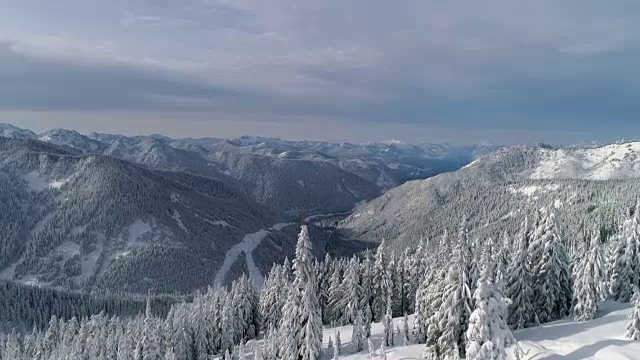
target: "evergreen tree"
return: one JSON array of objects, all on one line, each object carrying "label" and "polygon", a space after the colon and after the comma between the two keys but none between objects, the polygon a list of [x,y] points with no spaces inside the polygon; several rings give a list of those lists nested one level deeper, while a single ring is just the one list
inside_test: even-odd
[{"label": "evergreen tree", "polygon": [[271,270],[265,282],[260,299],[260,307],[262,315],[263,325],[266,330],[273,330],[277,329],[280,320],[282,316],[281,314],[282,308],[286,299],[282,295],[282,288],[288,286],[285,282],[283,267],[275,265]]},{"label": "evergreen tree", "polygon": [[388,260],[385,253],[386,249],[386,243],[384,239],[377,250],[372,272],[372,285],[373,289],[372,310],[374,317],[374,319],[378,321],[382,319],[386,313],[387,308],[390,297],[390,292],[392,288],[391,279],[388,270]]},{"label": "evergreen tree", "polygon": [[403,346],[407,346],[409,342],[409,329],[408,318],[407,314],[405,314],[403,320],[403,327],[402,331],[403,337]]},{"label": "evergreen tree", "polygon": [[574,283],[574,288],[575,304],[573,309],[575,321],[584,321],[594,319],[598,310],[600,301],[604,295],[604,267],[600,241],[600,235],[599,231],[595,231],[591,241],[590,249],[583,257],[577,267],[576,276]]},{"label": "evergreen tree", "polygon": [[459,232],[458,240],[449,266],[447,277],[447,284],[444,291],[444,298],[438,313],[437,325],[441,334],[438,340],[438,348],[445,359],[464,358],[465,344],[465,335],[467,328],[472,306],[472,300],[470,286],[471,279],[469,275],[471,270],[470,264],[471,260],[470,252],[468,241],[468,230],[466,227],[466,222],[463,222]]},{"label": "evergreen tree", "polygon": [[341,337],[340,333],[336,328],[334,336],[335,341],[334,346],[334,353],[340,354],[341,352],[342,343],[341,342]]},{"label": "evergreen tree", "polygon": [[351,341],[355,354],[363,350],[364,333],[362,323],[363,325],[363,319],[362,312],[358,310],[356,318],[353,325]]},{"label": "evergreen tree", "polygon": [[381,360],[387,360],[387,357],[385,347],[384,340],[382,343],[381,341],[381,346],[379,352],[380,352],[380,356]]},{"label": "evergreen tree", "polygon": [[634,295],[634,299],[633,308],[629,316],[629,320],[626,331],[625,336],[626,338],[631,340],[640,341],[640,290],[636,287]]},{"label": "evergreen tree", "polygon": [[317,296],[317,289],[311,255],[311,244],[307,226],[303,224],[296,248],[296,258],[293,263],[293,269],[294,279],[290,294],[283,310],[283,318],[280,327],[280,333],[283,343],[280,355],[286,360],[315,360],[320,356],[322,349],[322,324],[321,313]]},{"label": "evergreen tree", "polygon": [[554,214],[547,211],[543,211],[543,220],[536,232],[537,239],[532,243],[542,247],[541,257],[532,269],[534,280],[535,312],[542,323],[562,318],[568,314],[572,298],[572,291],[570,275],[570,262],[565,250],[564,245],[557,232]]},{"label": "evergreen tree", "polygon": [[[506,318],[509,301],[501,295],[494,284],[490,280],[481,282],[474,294],[476,307],[469,319],[469,326],[466,332],[466,359],[471,360],[502,360],[506,359],[506,348],[515,342],[515,339],[505,320]],[[490,278],[490,275],[484,274],[481,278],[486,279]],[[487,266],[484,271],[491,271],[491,266]]]},{"label": "evergreen tree", "polygon": [[517,247],[511,262],[507,270],[507,274],[505,286],[505,294],[511,301],[508,314],[508,324],[515,329],[520,329],[536,323],[533,308],[531,301],[533,297],[532,282],[532,278],[529,267],[528,256],[529,252],[528,229],[526,220],[517,242]]}]

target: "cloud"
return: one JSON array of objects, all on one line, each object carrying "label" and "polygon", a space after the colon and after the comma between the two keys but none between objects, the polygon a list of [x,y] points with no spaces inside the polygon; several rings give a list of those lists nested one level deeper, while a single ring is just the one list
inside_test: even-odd
[{"label": "cloud", "polygon": [[602,128],[603,119],[620,127],[628,127],[638,111],[637,91],[640,80],[631,70],[638,55],[640,4],[629,0],[606,4],[593,0],[515,2],[506,0],[472,1],[407,0],[400,3],[377,0],[322,1],[300,0],[218,0],[89,2],[76,0],[22,2],[7,0],[0,18],[7,30],[7,40],[0,48],[0,108],[9,109],[108,111],[166,111],[215,112],[247,122],[247,114],[261,114],[260,118],[287,117],[328,119],[356,124],[402,124],[498,131],[571,131],[577,128],[595,132]]}]

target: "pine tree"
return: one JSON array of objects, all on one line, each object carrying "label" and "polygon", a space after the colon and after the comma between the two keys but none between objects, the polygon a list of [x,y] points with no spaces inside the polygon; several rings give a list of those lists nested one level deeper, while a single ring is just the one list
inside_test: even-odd
[{"label": "pine tree", "polygon": [[594,319],[598,310],[600,301],[604,295],[604,267],[601,249],[599,231],[595,231],[591,241],[590,249],[583,257],[579,264],[576,273],[576,279],[574,282],[574,288],[575,304],[573,309],[575,321],[585,321]]},{"label": "pine tree", "polygon": [[[505,360],[507,355],[506,352],[507,347],[515,343],[515,339],[505,320],[509,301],[501,295],[494,284],[490,280],[479,283],[478,289],[474,293],[476,307],[470,317],[468,330],[466,332],[466,359],[471,360]],[[486,279],[491,278],[489,274],[484,274],[481,278]],[[484,271],[491,271],[489,266]]]},{"label": "pine tree", "polygon": [[336,328],[334,336],[335,341],[334,346],[334,353],[339,355],[341,352],[342,343],[341,342],[341,337],[340,333]]},{"label": "pine tree", "polygon": [[369,359],[373,359],[375,356],[375,350],[372,343],[371,338],[367,338],[367,342],[369,355]]},{"label": "pine tree", "polygon": [[282,288],[288,286],[285,283],[283,267],[275,265],[270,272],[265,282],[260,299],[260,306],[264,328],[268,330],[273,330],[277,329],[281,316],[282,307],[286,298],[282,297]]},{"label": "pine tree", "polygon": [[403,327],[402,331],[403,337],[403,346],[407,346],[409,342],[409,330],[408,317],[406,313],[405,314],[403,320]]},{"label": "pine tree", "polygon": [[529,254],[528,223],[525,219],[523,229],[518,239],[514,255],[510,264],[507,270],[507,275],[505,285],[505,294],[511,301],[508,314],[508,324],[515,329],[521,329],[535,323],[534,312],[533,306],[531,302],[533,297],[532,282],[532,278],[529,266],[528,256]]},{"label": "pine tree", "polygon": [[564,245],[558,235],[554,215],[547,211],[543,211],[544,218],[536,233],[537,239],[532,243],[542,247],[541,257],[532,269],[534,280],[534,296],[536,296],[534,308],[539,319],[542,323],[562,318],[568,314],[572,298],[570,272],[570,261],[565,251]]},{"label": "pine tree", "polygon": [[640,203],[638,203],[632,216],[624,222],[621,233],[617,239],[617,244],[612,257],[610,268],[610,286],[609,291],[612,298],[620,302],[627,302],[632,298],[634,286],[640,286]]},{"label": "pine tree", "polygon": [[366,304],[364,308],[363,316],[364,318],[364,322],[363,326],[364,330],[364,336],[366,337],[370,337],[371,335],[371,320],[373,316],[373,314],[371,314],[371,307],[369,307],[369,304]]},{"label": "pine tree", "polygon": [[630,267],[627,267],[627,240],[622,236],[617,236],[613,241],[615,245],[611,257],[610,264],[610,272],[609,293],[612,299],[621,302],[628,302],[632,295],[632,276],[629,272]]},{"label": "pine tree", "polygon": [[389,310],[383,319],[384,332],[383,337],[384,335],[383,343],[384,341],[387,346],[393,346],[394,344],[394,337],[393,320]]},{"label": "pine tree", "polygon": [[296,258],[293,264],[294,281],[284,308],[282,321],[280,327],[280,333],[283,343],[281,354],[284,360],[315,360],[320,356],[322,349],[322,323],[320,307],[317,297],[317,289],[311,255],[311,244],[307,226],[303,224],[296,248]]},{"label": "pine tree", "polygon": [[380,351],[379,349],[380,355],[381,360],[387,360],[387,357],[384,342],[383,340],[381,343]]},{"label": "pine tree", "polygon": [[372,310],[374,317],[374,319],[378,321],[382,319],[386,313],[388,304],[387,303],[391,297],[389,292],[391,291],[392,287],[391,279],[388,270],[388,260],[385,253],[386,249],[386,243],[384,239],[377,250],[375,260],[373,266],[372,277],[373,295]]},{"label": "pine tree", "polygon": [[458,357],[463,358],[465,349],[465,335],[471,313],[472,301],[470,286],[470,265],[471,259],[468,241],[468,231],[466,227],[466,222],[463,222],[449,267],[447,278],[447,283],[444,293],[444,299],[438,311],[437,325],[441,334],[438,339],[438,348],[444,358],[454,358]]},{"label": "pine tree", "polygon": [[325,322],[332,324],[337,323],[339,319],[343,319],[343,309],[339,305],[343,299],[343,293],[341,269],[338,263],[336,262],[329,281],[327,310],[325,316]]},{"label": "pine tree", "polygon": [[355,322],[354,321],[353,327],[351,341],[355,354],[363,350],[363,345],[364,335],[362,323],[363,321],[362,311],[358,311]]},{"label": "pine tree", "polygon": [[636,287],[634,295],[634,305],[632,310],[629,316],[629,320],[626,331],[625,336],[626,338],[631,340],[640,341],[640,290]]}]

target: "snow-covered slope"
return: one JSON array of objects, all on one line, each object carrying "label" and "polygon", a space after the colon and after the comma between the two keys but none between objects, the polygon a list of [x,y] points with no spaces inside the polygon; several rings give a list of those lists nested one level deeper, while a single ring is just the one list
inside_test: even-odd
[{"label": "snow-covered slope", "polygon": [[552,359],[581,360],[585,359],[604,360],[640,360],[640,342],[625,340],[624,336],[629,312],[629,306],[612,302],[604,302],[601,307],[601,316],[588,322],[574,322],[570,320],[563,320],[537,327],[515,333],[520,345],[527,353],[524,359]]},{"label": "snow-covered slope", "polygon": [[[640,191],[640,143],[626,143],[596,148],[556,149],[546,146],[516,146],[501,149],[493,153],[483,156],[457,171],[438,175],[428,179],[408,182],[361,206],[340,225],[344,230],[355,237],[378,242],[385,236],[393,247],[403,248],[417,245],[420,237],[433,238],[439,236],[446,230],[454,234],[462,218],[468,218],[475,235],[481,237],[499,237],[502,232],[516,233],[526,215],[534,215],[535,209],[545,206],[563,210],[557,214],[564,231],[579,228],[578,224],[599,223],[617,224],[618,219],[623,218]],[[563,236],[577,239],[582,234],[566,232]]]},{"label": "snow-covered slope", "polygon": [[[629,306],[612,302],[604,302],[601,307],[600,316],[594,320],[586,322],[575,322],[569,319],[515,332],[515,336],[518,341],[518,345],[526,354],[520,359],[527,360],[583,360],[587,359],[598,360],[640,360],[640,342],[625,340],[624,336],[629,312]],[[349,360],[370,360],[369,354],[366,343],[363,351],[355,353],[350,340],[352,332],[352,325],[329,329],[325,329],[323,335],[325,353],[322,359],[328,360],[333,358],[332,351],[327,349],[329,338],[333,339],[336,331],[340,332],[340,336],[342,343],[340,359]],[[396,346],[386,347],[385,352],[388,360],[396,360],[423,359],[424,344],[415,344],[410,340],[408,344],[404,346],[401,333],[397,333],[395,337]],[[380,349],[384,328],[381,323],[372,324],[372,342],[375,352],[373,359],[380,359]],[[399,318],[394,320],[394,329],[402,329],[403,319]],[[253,352],[253,344],[248,344],[244,351],[246,357]],[[508,360],[513,360],[513,346],[508,353]],[[411,333],[413,320],[409,316],[409,327]]]},{"label": "snow-covered slope", "polygon": [[614,144],[602,147],[583,149],[540,149],[539,154],[540,158],[538,165],[530,172],[530,179],[578,179],[599,180],[640,178],[640,141],[622,144]]}]

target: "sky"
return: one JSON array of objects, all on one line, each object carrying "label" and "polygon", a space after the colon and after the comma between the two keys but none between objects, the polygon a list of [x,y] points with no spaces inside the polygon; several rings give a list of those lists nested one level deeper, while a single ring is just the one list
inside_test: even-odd
[{"label": "sky", "polygon": [[529,1],[511,0],[235,0],[1,0],[0,23],[0,121],[41,131],[56,127],[129,134],[161,133],[176,137],[199,136],[233,137],[246,134],[292,138],[358,141],[392,139],[419,142],[543,142],[564,143],[591,140],[607,141],[640,136],[640,74],[637,70],[640,48],[640,1],[544,0]]}]

